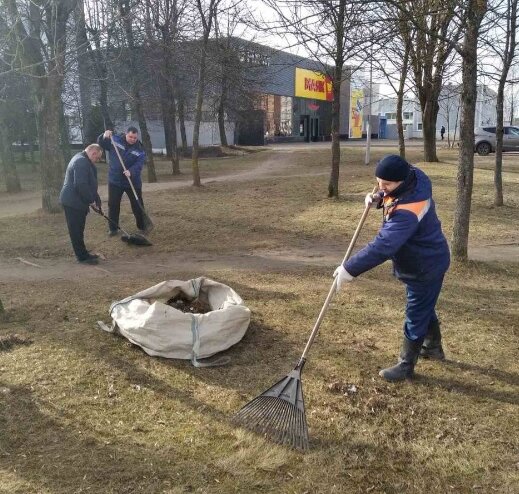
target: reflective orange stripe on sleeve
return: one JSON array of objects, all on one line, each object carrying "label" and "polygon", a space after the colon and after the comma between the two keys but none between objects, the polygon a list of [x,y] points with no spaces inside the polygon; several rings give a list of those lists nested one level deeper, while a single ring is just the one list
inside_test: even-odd
[{"label": "reflective orange stripe on sleeve", "polygon": [[397,204],[394,210],[405,210],[409,211],[413,213],[417,216],[419,222],[423,218],[430,208],[431,202],[430,198],[428,200],[405,204]]}]

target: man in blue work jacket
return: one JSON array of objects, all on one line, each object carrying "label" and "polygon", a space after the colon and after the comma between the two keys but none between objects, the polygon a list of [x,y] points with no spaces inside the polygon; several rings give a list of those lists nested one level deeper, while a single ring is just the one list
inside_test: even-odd
[{"label": "man in blue work jacket", "polygon": [[[107,130],[98,137],[98,144],[108,152],[109,169],[108,178],[108,202],[110,223],[108,235],[113,236],[118,233],[117,225],[119,224],[120,206],[122,197],[124,193],[128,196],[135,219],[137,227],[141,232],[145,232],[145,225],[143,211],[142,186],[141,173],[146,159],[146,155],[142,145],[138,139],[138,129],[130,125],[125,134],[119,135],[113,134],[111,130]],[[125,171],[112,144],[112,140],[118,150],[126,169]],[[138,198],[139,204],[131,188],[130,181],[131,179]]]},{"label": "man in blue work jacket", "polygon": [[337,290],[345,282],[350,282],[356,277],[389,259],[393,262],[394,275],[405,284],[407,299],[403,342],[399,362],[394,366],[380,371],[380,376],[389,381],[397,381],[412,377],[415,365],[419,356],[441,360],[445,358],[441,343],[441,332],[435,308],[445,275],[450,263],[450,255],[448,245],[435,210],[430,180],[425,173],[397,155],[385,156],[378,164],[375,172],[380,192],[366,195],[366,205],[376,204],[383,212],[383,224],[374,240],[334,271],[334,275],[337,279]]},{"label": "man in blue work jacket", "polygon": [[84,241],[84,231],[89,207],[94,206],[101,210],[101,201],[98,193],[97,170],[94,164],[102,158],[103,149],[97,144],[91,144],[72,158],[67,167],[63,186],[59,198],[64,210],[71,243],[78,262],[85,264],[98,264],[98,255],[90,254],[86,248]]}]

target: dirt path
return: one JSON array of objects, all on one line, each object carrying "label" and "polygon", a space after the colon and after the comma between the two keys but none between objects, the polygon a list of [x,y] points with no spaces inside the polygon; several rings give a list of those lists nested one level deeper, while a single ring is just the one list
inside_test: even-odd
[{"label": "dirt path", "polygon": [[[296,272],[311,266],[328,267],[331,271],[342,257],[346,245],[317,244],[313,241],[311,249],[307,247],[270,250],[256,250],[249,253],[238,253],[227,255],[220,255],[200,253],[184,253],[149,255],[130,261],[119,258],[105,259],[97,267],[77,264],[72,256],[65,258],[40,259],[24,258],[0,259],[1,282],[16,281],[20,282],[35,281],[85,279],[123,277],[131,272],[133,276],[160,274],[177,272],[181,273],[190,272],[200,276],[212,270],[227,269],[239,270]],[[512,244],[469,248],[469,259],[483,261],[519,262],[519,244]]]},{"label": "dirt path", "polygon": [[148,255],[138,260],[126,261],[120,258],[103,260],[98,266],[81,265],[75,262],[74,257],[46,259],[18,258],[12,259],[0,259],[1,282],[10,282],[14,281],[23,282],[31,281],[70,280],[74,279],[124,277],[130,272],[133,276],[172,273],[176,272],[183,273],[188,272],[197,273],[201,276],[209,271],[222,269],[265,271],[277,270],[284,271],[298,271],[309,265],[334,266],[340,259],[340,251],[308,254],[308,250],[302,250],[265,251],[228,255],[219,255],[199,253],[194,254],[154,255]]},{"label": "dirt path", "polygon": [[[271,156],[266,160],[254,168],[234,173],[223,173],[219,175],[202,179],[202,185],[223,182],[244,181],[253,180],[257,178],[271,176],[298,176],[295,174],[282,175],[291,169],[295,169],[296,165],[293,159],[288,159],[291,153],[277,152],[275,156]],[[5,193],[0,195],[0,218],[15,216],[35,212],[41,208],[41,191],[33,191],[14,194],[9,194]],[[143,183],[143,190],[144,194],[163,190],[176,189],[184,187],[188,187],[192,185],[192,178],[186,175],[185,179],[168,182],[147,183]],[[98,190],[102,200],[106,202],[108,195],[108,190],[107,185],[101,185]],[[311,172],[306,175],[315,175],[315,172]],[[317,173],[324,174],[327,172]]]},{"label": "dirt path", "polygon": [[[311,248],[301,248],[277,250],[267,250],[219,256],[213,254],[147,255],[140,260],[126,261],[119,258],[105,260],[98,266],[85,266],[77,264],[73,258],[34,259],[28,258],[0,259],[0,278],[2,282],[19,281],[71,280],[78,277],[101,278],[126,275],[130,269],[133,274],[148,274],[170,272],[195,272],[204,273],[211,269],[250,269],[259,271],[272,270],[299,270],[309,265],[320,266],[334,266],[342,256],[341,250],[347,246],[312,243]],[[312,175],[322,175],[328,172],[310,172],[302,174],[286,149],[270,157],[253,169],[211,177],[203,180],[203,185],[218,182],[246,181],[268,176],[289,177]],[[489,261],[519,262],[519,242],[501,245],[477,246],[469,248],[469,258],[474,260]],[[41,198],[39,192],[17,194],[15,202],[11,196],[0,196],[0,217],[5,217],[29,213],[39,209]],[[149,192],[192,186],[191,178],[179,181],[143,184],[144,192]],[[99,191],[102,198],[107,196],[107,186],[102,186]]]}]

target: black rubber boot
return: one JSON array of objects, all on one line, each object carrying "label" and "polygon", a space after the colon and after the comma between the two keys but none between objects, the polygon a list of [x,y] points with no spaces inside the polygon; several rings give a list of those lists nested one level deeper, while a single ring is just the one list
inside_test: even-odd
[{"label": "black rubber boot", "polygon": [[442,337],[441,336],[440,325],[438,320],[434,320],[429,324],[427,333],[424,340],[420,353],[420,357],[424,358],[428,358],[438,360],[445,360],[445,355],[442,346],[441,341]]},{"label": "black rubber boot", "polygon": [[402,347],[399,360],[399,363],[392,367],[380,371],[379,375],[388,381],[401,381],[412,377],[414,373],[414,368],[418,358],[423,342],[423,338],[418,340],[413,341],[404,336]]}]

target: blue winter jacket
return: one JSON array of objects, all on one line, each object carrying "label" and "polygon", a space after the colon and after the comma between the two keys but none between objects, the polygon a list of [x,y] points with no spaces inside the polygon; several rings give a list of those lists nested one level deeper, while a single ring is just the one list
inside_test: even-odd
[{"label": "blue winter jacket", "polygon": [[[118,149],[125,166],[131,173],[131,179],[133,184],[137,189],[142,187],[141,173],[144,165],[146,156],[142,145],[139,140],[134,145],[129,145],[126,140],[125,135],[114,135],[112,137],[114,142]],[[98,144],[104,149],[109,152],[109,166],[108,183],[122,188],[129,189],[130,185],[127,177],[123,174],[123,170],[115,149],[113,149],[110,138],[105,139],[102,133],[98,138]]]},{"label": "blue winter jacket", "polygon": [[75,155],[68,164],[65,174],[64,184],[60,193],[59,200],[62,205],[82,211],[88,211],[90,204],[95,202],[99,208],[101,203],[98,193],[97,170],[95,166],[84,151]]},{"label": "blue winter jacket", "polygon": [[398,197],[387,196],[383,198],[383,225],[374,240],[347,261],[343,266],[351,275],[356,277],[389,259],[393,260],[393,268],[395,276],[403,281],[425,281],[434,279],[444,274],[450,265],[450,255],[447,241],[441,230],[441,224],[436,214],[434,202],[432,198],[432,188],[430,180],[424,172],[415,167],[411,167],[410,178],[410,186]]}]

